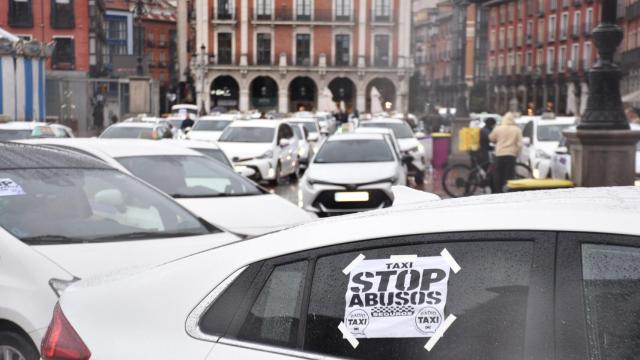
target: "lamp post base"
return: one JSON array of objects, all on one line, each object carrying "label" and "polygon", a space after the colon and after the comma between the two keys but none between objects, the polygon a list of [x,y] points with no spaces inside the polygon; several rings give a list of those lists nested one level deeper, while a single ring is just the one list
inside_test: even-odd
[{"label": "lamp post base", "polygon": [[627,186],[634,186],[635,176],[636,143],[640,140],[640,131],[622,130],[579,130],[564,132],[571,154],[571,170],[573,181],[580,187]]}]

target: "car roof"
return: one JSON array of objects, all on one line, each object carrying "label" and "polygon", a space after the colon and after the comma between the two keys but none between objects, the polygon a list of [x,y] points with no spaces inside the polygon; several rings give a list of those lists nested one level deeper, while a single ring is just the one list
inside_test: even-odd
[{"label": "car roof", "polygon": [[359,140],[384,140],[384,136],[382,134],[366,133],[339,133],[331,136],[327,141],[338,141]]},{"label": "car roof", "polygon": [[405,120],[394,118],[383,118],[377,117],[370,120],[363,121],[363,123],[381,123],[400,124],[406,124]]},{"label": "car roof", "polygon": [[285,121],[290,122],[303,123],[301,122],[310,123],[316,123],[316,119],[312,117],[290,117],[292,118],[288,118],[284,119]]},{"label": "car roof", "polygon": [[86,156],[63,150],[42,146],[20,143],[16,143],[0,142],[0,169],[23,169],[46,168],[77,168],[100,169],[113,169],[105,163]]},{"label": "car roof", "polygon": [[193,110],[198,110],[198,106],[197,105],[189,104],[177,104],[172,106],[172,110],[186,109]]},{"label": "car roof", "polygon": [[207,141],[190,140],[174,139],[161,139],[160,142],[178,146],[181,146],[192,149],[221,149],[216,143]]},{"label": "car roof", "polygon": [[25,141],[23,143],[38,144],[46,144],[63,146],[75,148],[89,152],[98,152],[112,158],[142,156],[204,156],[198,152],[185,147],[159,140],[131,139],[114,139],[92,138],[61,138],[59,139],[37,139]]},{"label": "car roof", "polygon": [[355,133],[370,134],[382,134],[391,135],[395,137],[395,133],[391,129],[379,127],[360,127],[355,129]]},{"label": "car roof", "polygon": [[258,119],[260,120],[238,120],[229,125],[231,127],[256,127],[275,128],[284,122],[280,120]]},{"label": "car roof", "polygon": [[9,130],[32,130],[38,126],[49,126],[49,124],[42,122],[33,122],[15,121],[11,121],[13,122],[4,123],[0,123],[0,129]]},{"label": "car roof", "polygon": [[236,120],[240,117],[239,116],[238,114],[219,114],[215,115],[208,115],[200,117],[196,120],[200,121],[202,120],[205,121],[231,121]]},{"label": "car roof", "polygon": [[141,121],[127,121],[123,122],[116,123],[110,126],[111,127],[122,127],[141,128],[154,128],[160,125],[155,122]]}]

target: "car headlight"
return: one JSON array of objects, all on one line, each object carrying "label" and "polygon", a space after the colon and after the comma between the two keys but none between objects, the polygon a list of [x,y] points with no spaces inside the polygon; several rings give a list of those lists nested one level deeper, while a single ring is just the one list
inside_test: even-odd
[{"label": "car headlight", "polygon": [[425,150],[423,145],[422,144],[418,144],[417,149],[418,152],[423,153],[424,153]]},{"label": "car headlight", "polygon": [[272,150],[268,150],[263,154],[257,157],[256,159],[269,159],[273,157],[273,152]]},{"label": "car headlight", "polygon": [[537,149],[535,154],[537,158],[545,159],[549,159],[552,157],[544,151],[545,150],[539,149]]}]

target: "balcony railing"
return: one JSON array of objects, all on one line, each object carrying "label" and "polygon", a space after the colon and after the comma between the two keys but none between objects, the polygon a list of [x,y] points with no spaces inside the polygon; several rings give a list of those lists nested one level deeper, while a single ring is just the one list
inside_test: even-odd
[{"label": "balcony railing", "polygon": [[[303,12],[301,8],[296,11],[292,7],[282,6],[283,7],[276,8],[274,14],[269,11],[264,11],[264,9],[254,9],[254,20],[261,21],[276,21],[299,22],[330,22],[334,21],[334,12],[330,9],[310,9],[311,13]],[[351,15],[339,15],[335,14],[335,21],[351,21]]]},{"label": "balcony railing", "polygon": [[373,21],[376,22],[390,22],[391,20],[391,10],[390,6],[375,6],[373,12],[374,10]]},{"label": "balcony railing", "polygon": [[220,7],[212,9],[211,19],[215,21],[229,21],[236,20],[236,16],[235,13],[234,8],[229,6],[224,6],[226,7]]}]

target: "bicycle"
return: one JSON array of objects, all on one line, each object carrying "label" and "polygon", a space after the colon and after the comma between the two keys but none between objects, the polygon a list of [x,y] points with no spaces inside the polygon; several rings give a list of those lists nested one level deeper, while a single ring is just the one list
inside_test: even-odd
[{"label": "bicycle", "polygon": [[[444,191],[452,198],[474,195],[478,189],[482,189],[483,193],[491,193],[491,185],[493,182],[493,176],[496,170],[495,160],[479,164],[474,153],[470,151],[471,162],[471,166],[464,164],[457,164],[447,167],[442,178],[442,184]],[[521,163],[516,163],[515,168],[515,179],[532,178],[532,172],[528,165]]]}]

